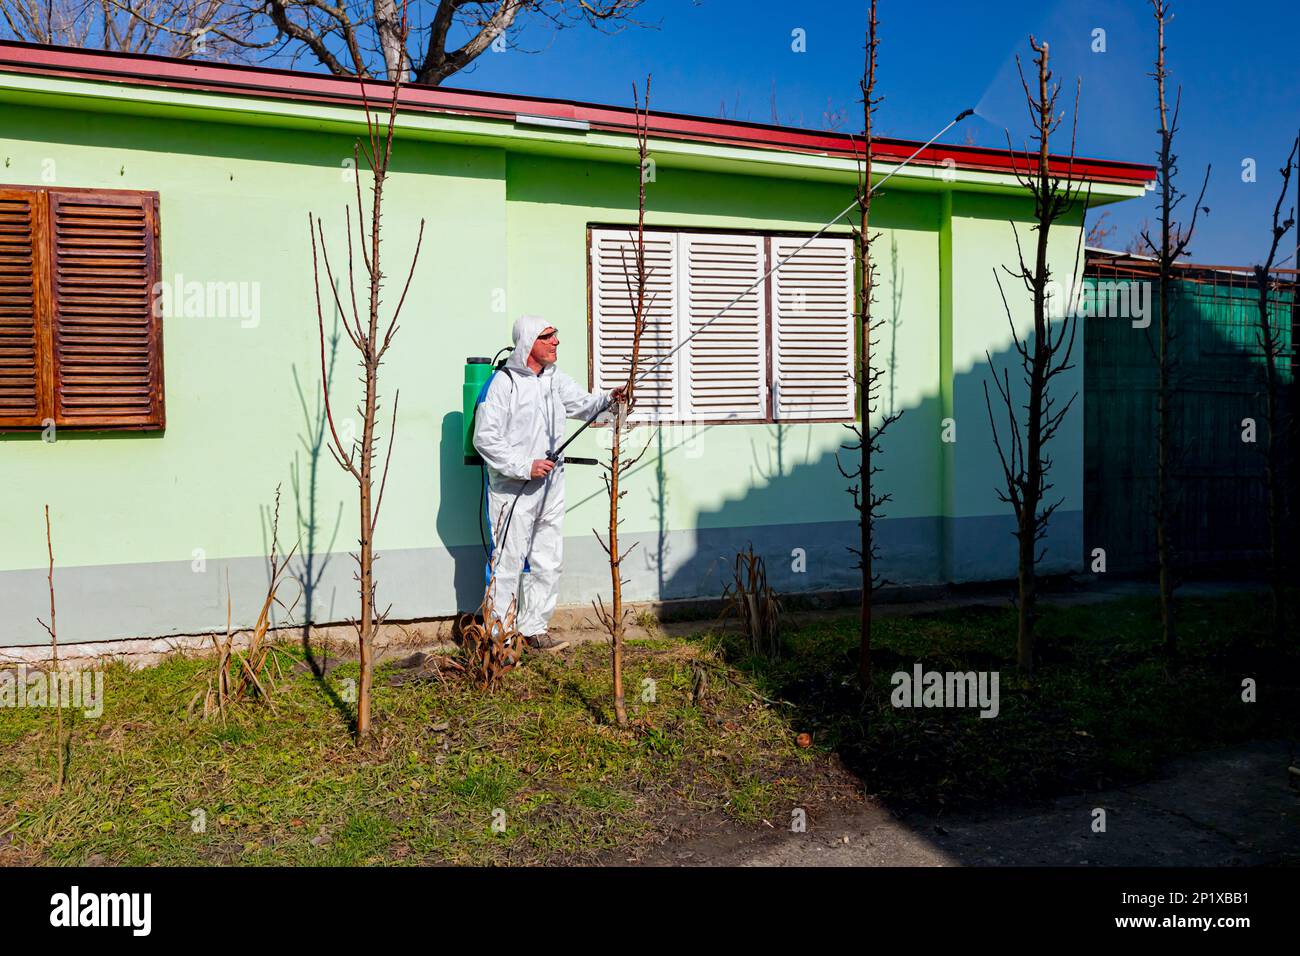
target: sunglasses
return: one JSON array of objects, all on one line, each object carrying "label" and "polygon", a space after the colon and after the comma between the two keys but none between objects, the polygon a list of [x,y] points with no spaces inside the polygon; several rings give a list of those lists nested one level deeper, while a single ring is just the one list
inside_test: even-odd
[{"label": "sunglasses", "polygon": [[552,340],[558,335],[558,331],[553,330],[552,332],[540,334],[537,338],[540,340]]}]

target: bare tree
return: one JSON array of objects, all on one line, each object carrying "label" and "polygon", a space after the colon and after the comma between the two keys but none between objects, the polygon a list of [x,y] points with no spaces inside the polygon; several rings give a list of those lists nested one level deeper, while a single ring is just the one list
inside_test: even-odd
[{"label": "bare tree", "polygon": [[[1136,232],[1131,234],[1124,244],[1122,251],[1130,255],[1145,258],[1156,258],[1149,255],[1150,247],[1144,238],[1144,234],[1150,234],[1151,224],[1149,219],[1144,217],[1140,226]],[[1186,250],[1187,244],[1183,242],[1184,238],[1190,243],[1190,233],[1185,225],[1174,222],[1170,225],[1171,246],[1176,248],[1182,242],[1184,246],[1184,251],[1180,254],[1180,258],[1187,258],[1188,254]]]},{"label": "bare tree", "polygon": [[4,21],[4,33],[6,37],[25,42],[84,47],[92,29],[92,19],[82,15],[87,12],[89,4],[84,0],[58,0],[52,3],[45,0],[0,0],[0,15]]},{"label": "bare tree", "polygon": [[1266,259],[1253,267],[1258,309],[1257,340],[1264,354],[1264,367],[1267,438],[1265,446],[1265,474],[1268,500],[1267,507],[1272,631],[1274,639],[1280,643],[1285,631],[1285,588],[1286,580],[1283,556],[1283,530],[1286,506],[1283,484],[1284,455],[1291,432],[1291,422],[1282,401],[1280,378],[1277,367],[1277,358],[1284,350],[1284,335],[1270,314],[1270,299],[1277,286],[1271,274],[1275,266],[1281,241],[1295,224],[1295,208],[1291,209],[1284,221],[1281,216],[1300,144],[1299,137],[1293,142],[1285,164],[1280,171],[1282,182],[1271,218],[1271,241]]},{"label": "bare tree", "polygon": [[269,46],[272,40],[258,40],[260,20],[231,0],[0,0],[0,33],[21,41],[138,54],[155,54],[180,58],[243,59],[249,51]]},{"label": "bare tree", "polygon": [[[1017,181],[1033,196],[1036,246],[1032,267],[1026,262],[1014,221],[1012,225],[1018,256],[1017,269],[1002,268],[1009,277],[1020,280],[1032,297],[1033,331],[1030,340],[1019,333],[997,269],[993,270],[1011,330],[1014,348],[1019,355],[1028,396],[1022,404],[1014,393],[1007,369],[1000,376],[989,352],[985,355],[1007,419],[1005,439],[1000,438],[986,381],[984,391],[991,431],[1003,473],[1003,486],[997,491],[1001,501],[1011,504],[1015,515],[1018,547],[1017,601],[1018,621],[1017,658],[1020,671],[1030,675],[1034,669],[1037,592],[1037,565],[1046,551],[1039,551],[1050,518],[1062,500],[1046,504],[1052,460],[1046,449],[1058,431],[1078,393],[1061,405],[1050,392],[1051,381],[1069,370],[1078,320],[1072,307],[1064,308],[1060,322],[1053,323],[1049,314],[1051,271],[1047,254],[1050,228],[1073,210],[1078,187],[1073,175],[1074,133],[1066,174],[1053,173],[1049,157],[1051,135],[1062,122],[1055,109],[1061,87],[1053,83],[1049,65],[1049,44],[1037,42],[1031,34],[1029,40],[1037,70],[1037,88],[1032,92],[1016,57],[1037,147],[1032,157],[1027,147],[1023,154],[1024,168],[1016,168]],[[1081,227],[1072,280],[1078,275],[1078,258],[1084,241]],[[1017,410],[1025,410],[1023,428]],[[1077,125],[1078,93],[1076,89],[1075,121]],[[1090,195],[1083,200],[1086,210]]]},{"label": "bare tree", "polygon": [[882,470],[872,459],[881,452],[880,441],[887,427],[902,416],[891,409],[873,426],[872,417],[880,405],[879,394],[885,370],[874,366],[872,358],[873,337],[886,322],[872,317],[876,275],[871,249],[874,238],[870,232],[871,168],[873,145],[873,114],[881,98],[875,96],[878,39],[877,32],[876,0],[871,0],[865,42],[864,72],[859,82],[864,123],[863,150],[856,191],[859,220],[853,228],[855,243],[856,299],[855,320],[858,328],[859,348],[855,380],[860,406],[860,422],[846,426],[858,437],[856,443],[840,445],[842,449],[859,453],[853,468],[847,470],[836,455],[837,469],[852,483],[848,489],[859,517],[859,547],[848,549],[857,556],[861,577],[859,680],[864,691],[871,686],[870,660],[873,592],[886,582],[873,568],[879,550],[874,538],[875,523],[884,504],[891,500],[891,495],[874,492],[874,476]]},{"label": "bare tree", "polygon": [[1122,251],[1130,255],[1139,256],[1144,256],[1146,247],[1142,238],[1143,234],[1148,232],[1150,228],[1150,224],[1149,219],[1144,218],[1141,226],[1137,233],[1130,235],[1123,248]]},{"label": "bare tree", "polygon": [[642,24],[632,16],[644,0],[0,0],[0,28],[22,41],[140,53],[234,61],[286,57],[291,66],[313,65],[336,75],[411,81],[434,87],[468,66],[487,50],[516,47],[512,37],[530,16],[560,29],[584,25],[607,33]]},{"label": "bare tree", "polygon": [[819,129],[831,132],[838,132],[848,118],[848,107],[836,108],[828,95],[825,107],[822,111]]},{"label": "bare tree", "polygon": [[[415,0],[398,10],[398,0],[361,0],[352,4],[340,0],[233,0],[250,18],[268,18],[279,50],[287,51],[295,63],[300,57],[315,61],[333,74],[396,79],[399,75],[420,84],[436,86],[463,69],[491,47],[509,43],[509,35],[525,15],[533,15],[560,28],[583,24],[602,30],[617,30],[635,22],[631,15],[643,0]],[[407,22],[408,18],[420,25],[399,33],[398,24]],[[459,46],[452,45],[453,37],[467,37]]]},{"label": "bare tree", "polygon": [[614,710],[618,726],[626,726],[628,722],[623,685],[623,646],[627,612],[623,606],[621,564],[636,544],[621,553],[618,535],[620,520],[618,513],[619,501],[627,492],[619,487],[622,472],[636,463],[644,455],[649,443],[636,455],[625,459],[622,441],[625,423],[634,406],[636,377],[640,358],[640,347],[653,297],[647,302],[647,286],[651,272],[645,261],[644,229],[648,147],[648,108],[651,80],[647,76],[645,105],[643,110],[634,84],[633,95],[637,113],[638,181],[638,216],[632,263],[630,270],[624,252],[624,270],[633,317],[633,330],[627,378],[623,390],[623,401],[615,403],[611,431],[611,452],[604,476],[609,502],[609,522],[606,539],[593,531],[609,558],[612,594],[610,607],[606,608],[601,597],[593,603],[598,619],[610,636]]},{"label": "bare tree", "polygon": [[50,601],[50,619],[48,624],[38,619],[38,623],[45,629],[50,638],[51,650],[51,678],[49,683],[54,692],[49,698],[50,704],[54,707],[56,715],[56,771],[55,794],[60,793],[66,781],[70,743],[70,736],[65,744],[62,716],[64,702],[61,696],[62,684],[60,675],[56,619],[56,602],[53,573],[54,563],[49,507],[46,503],[44,510],[49,561],[48,570],[48,585]]},{"label": "bare tree", "polygon": [[1088,229],[1085,240],[1086,246],[1098,248],[1117,232],[1117,226],[1113,223],[1106,225],[1106,221],[1110,215],[1110,211],[1104,211],[1092,224]]},{"label": "bare tree", "polygon": [[1160,141],[1158,175],[1160,195],[1160,236],[1158,246],[1145,226],[1140,233],[1143,244],[1157,258],[1159,265],[1158,294],[1159,306],[1158,345],[1152,348],[1157,365],[1156,437],[1157,473],[1155,511],[1157,556],[1163,644],[1170,654],[1177,648],[1175,592],[1176,587],[1171,530],[1175,512],[1172,478],[1180,453],[1174,442],[1175,429],[1172,418],[1174,396],[1173,379],[1177,364],[1174,348],[1177,332],[1173,326],[1174,284],[1172,276],[1174,264],[1184,255],[1193,235],[1210,173],[1208,165],[1190,222],[1184,227],[1173,221],[1173,214],[1186,197],[1174,184],[1178,168],[1173,146],[1181,105],[1181,85],[1171,112],[1166,100],[1165,27],[1172,19],[1166,0],[1151,0],[1157,27],[1157,57],[1153,76],[1156,82]]},{"label": "bare tree", "polygon": [[[346,309],[331,267],[321,221],[309,214],[320,347],[322,389],[332,457],[357,483],[359,492],[360,530],[358,560],[360,615],[356,623],[361,673],[357,695],[356,730],[359,739],[369,735],[373,673],[373,639],[385,615],[378,613],[375,600],[374,541],[395,435],[396,414],[400,390],[395,394],[388,443],[377,495],[373,486],[377,432],[379,369],[397,331],[399,318],[419,256],[424,227],[422,218],[405,286],[385,328],[380,328],[381,298],[384,275],[381,264],[381,225],[385,185],[390,167],[398,99],[403,80],[399,75],[391,88],[386,127],[372,113],[366,100],[367,139],[354,145],[359,246],[367,280],[368,302],[358,306],[350,212],[346,215],[349,303]],[[362,437],[345,444],[337,429],[330,396],[330,378],[326,366],[326,337],[318,262],[323,262],[329,287],[347,337],[358,353],[364,388],[363,404],[356,409],[362,421]],[[372,175],[368,233],[360,183],[361,169],[360,153]]]}]

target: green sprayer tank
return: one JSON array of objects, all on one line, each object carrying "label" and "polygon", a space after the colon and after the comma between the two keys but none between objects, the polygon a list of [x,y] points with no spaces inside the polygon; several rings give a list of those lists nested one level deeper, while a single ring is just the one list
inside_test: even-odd
[{"label": "green sprayer tank", "polygon": [[473,445],[473,433],[474,415],[478,397],[484,385],[493,373],[494,369],[490,358],[478,356],[467,357],[465,364],[462,393],[463,423],[462,421],[464,459],[466,464],[480,464],[481,460]]}]

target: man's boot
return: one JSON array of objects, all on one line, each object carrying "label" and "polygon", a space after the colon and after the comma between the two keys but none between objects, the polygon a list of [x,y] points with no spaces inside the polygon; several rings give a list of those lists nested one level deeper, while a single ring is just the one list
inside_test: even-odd
[{"label": "man's boot", "polygon": [[561,643],[549,635],[549,630],[536,635],[527,636],[525,639],[529,647],[535,650],[551,650],[557,648]]}]

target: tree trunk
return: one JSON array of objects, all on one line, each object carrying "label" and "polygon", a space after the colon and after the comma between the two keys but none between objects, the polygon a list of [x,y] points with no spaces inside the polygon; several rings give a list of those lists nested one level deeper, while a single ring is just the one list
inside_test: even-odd
[{"label": "tree trunk", "polygon": [[[374,469],[379,368],[395,333],[421,248],[425,221],[421,220],[409,271],[399,299],[382,337],[379,328],[383,274],[381,259],[382,204],[387,171],[390,162],[400,85],[400,75],[389,100],[386,129],[366,110],[370,142],[364,155],[373,174],[372,199],[367,236],[359,170],[355,185],[361,250],[369,285],[368,311],[363,318],[355,296],[352,226],[348,216],[348,285],[353,289],[348,310],[339,294],[321,224],[309,213],[308,222],[312,243],[313,277],[318,323],[324,415],[329,429],[331,454],[339,466],[357,483],[359,503],[358,579],[360,608],[357,629],[360,673],[357,688],[355,729],[358,740],[368,737],[371,723],[375,633],[384,616],[377,612],[374,567],[375,534],[395,438],[396,418],[400,389],[394,395],[389,440],[376,494]],[[363,417],[361,438],[346,445],[340,436],[332,413],[319,262],[324,262],[325,278],[348,337],[359,353],[365,398],[357,410]]]},{"label": "tree trunk", "polygon": [[[1030,387],[1026,436],[1026,471],[1018,529],[1018,626],[1017,657],[1019,670],[1031,675],[1034,668],[1036,608],[1036,554],[1039,526],[1039,508],[1044,479],[1042,455],[1043,407],[1045,396],[1047,368],[1051,358],[1046,302],[1048,271],[1048,240],[1051,217],[1045,194],[1040,201],[1033,282],[1034,338],[1030,368]],[[1039,140],[1038,172],[1040,189],[1046,192],[1049,182],[1049,134],[1053,117],[1049,98],[1046,69],[1039,69],[1039,109],[1043,133]]]},{"label": "tree trunk", "polygon": [[[1055,109],[1060,86],[1050,86],[1049,44],[1029,36],[1038,72],[1038,89],[1033,93],[1022,69],[1020,75],[1037,144],[1037,156],[1032,160],[1025,150],[1025,171],[1017,174],[1017,182],[1033,196],[1036,240],[1032,266],[1027,262],[1016,230],[1017,269],[1004,268],[1032,294],[1033,330],[1020,331],[996,269],[994,275],[1003,300],[1013,344],[1028,391],[1023,401],[1016,394],[1007,369],[1000,376],[990,353],[985,353],[1008,423],[1006,444],[1000,441],[986,382],[984,388],[990,428],[1005,484],[998,497],[1011,505],[1016,521],[1017,557],[1017,666],[1022,675],[1031,676],[1035,670],[1039,543],[1045,537],[1049,520],[1063,498],[1044,507],[1052,461],[1045,450],[1067,416],[1077,394],[1058,406],[1048,392],[1052,380],[1075,366],[1070,362],[1078,326],[1072,303],[1066,302],[1055,331],[1049,309],[1051,273],[1048,254],[1050,228],[1067,214],[1077,200],[1078,182],[1070,175],[1054,174],[1049,161],[1050,136],[1062,121]],[[1077,276],[1085,229],[1079,228],[1072,280]],[[1086,216],[1090,195],[1080,200]],[[1019,415],[1024,408],[1025,424],[1021,431]],[[1075,139],[1072,133],[1070,156],[1073,160]],[[1077,124],[1078,93],[1074,111]]]},{"label": "tree trunk", "polygon": [[401,74],[404,78],[408,65],[405,44],[405,32],[402,28],[401,22],[404,16],[397,8],[396,0],[374,0],[373,6],[375,27],[386,67],[386,79],[393,81]]},{"label": "tree trunk", "polygon": [[1158,102],[1161,124],[1160,178],[1161,182],[1161,240],[1159,286],[1159,343],[1158,347],[1156,532],[1159,593],[1163,642],[1166,652],[1172,655],[1177,651],[1176,622],[1173,592],[1174,587],[1169,526],[1171,515],[1169,483],[1170,457],[1170,408],[1171,396],[1170,367],[1172,292],[1171,270],[1173,262],[1172,239],[1172,132],[1169,127],[1164,95],[1163,10],[1158,8],[1159,32],[1159,58],[1157,66]]},{"label": "tree trunk", "polygon": [[[50,617],[49,624],[44,626],[50,638],[51,648],[51,673],[55,688],[59,687],[60,662],[57,635],[55,590],[53,578],[54,564],[51,527],[48,503],[44,508],[47,537],[47,547],[49,558],[48,583],[50,600]],[[65,702],[61,699],[57,700],[51,697],[49,703],[54,707],[56,715],[56,751],[57,771],[54,791],[56,795],[60,793],[66,780],[70,744],[65,746],[63,729],[62,712]]]},{"label": "tree trunk", "polygon": [[1160,296],[1162,301],[1159,334],[1157,412],[1157,474],[1156,535],[1158,567],[1158,580],[1163,644],[1169,655],[1177,652],[1175,607],[1173,595],[1174,587],[1169,528],[1170,515],[1169,486],[1170,452],[1170,430],[1169,333],[1169,318],[1166,304],[1171,284],[1167,272],[1167,265],[1162,263]]},{"label": "tree trunk", "polygon": [[1036,581],[1034,555],[1034,538],[1032,528],[1032,518],[1028,518],[1020,522],[1018,556],[1017,646],[1017,667],[1024,674],[1032,674],[1034,669],[1034,620],[1033,609],[1036,598]]},{"label": "tree trunk", "polygon": [[373,675],[372,649],[374,636],[373,617],[374,613],[373,602],[374,587],[373,574],[373,528],[371,518],[371,454],[374,420],[373,413],[374,397],[372,376],[368,373],[366,404],[367,411],[361,462],[362,482],[360,492],[360,598],[359,663],[360,669],[357,699],[357,737],[364,738],[369,734],[371,714],[371,694]]},{"label": "tree trunk", "polygon": [[610,477],[610,489],[611,503],[609,526],[609,551],[612,585],[612,649],[613,701],[616,719],[619,726],[627,726],[628,720],[625,705],[622,664],[624,627],[621,587],[621,575],[618,536],[617,502],[619,495],[619,479],[621,448],[621,431],[617,414],[613,426],[612,466]]},{"label": "tree trunk", "polygon": [[1267,259],[1254,269],[1258,300],[1258,338],[1265,355],[1266,423],[1268,432],[1265,449],[1269,559],[1269,582],[1271,598],[1271,631],[1274,642],[1280,647],[1286,630],[1285,563],[1283,525],[1285,518],[1285,496],[1283,468],[1283,453],[1294,423],[1285,421],[1281,405],[1280,386],[1276,357],[1282,343],[1282,335],[1274,329],[1269,312],[1270,278],[1282,238],[1295,225],[1293,209],[1284,222],[1281,215],[1300,141],[1299,136],[1293,142],[1282,171],[1282,186],[1271,217],[1272,239]]},{"label": "tree trunk", "polygon": [[605,612],[598,604],[596,613],[611,637],[611,662],[615,718],[620,728],[628,725],[623,682],[623,650],[625,626],[621,587],[621,554],[618,540],[620,477],[623,466],[634,464],[641,455],[624,461],[622,457],[623,423],[634,407],[641,341],[645,330],[647,302],[646,292],[649,273],[645,261],[644,230],[646,198],[646,168],[648,156],[648,108],[651,78],[647,75],[644,111],[634,83],[633,95],[637,121],[636,130],[638,149],[638,212],[635,251],[636,284],[634,290],[629,282],[629,298],[634,318],[631,353],[627,378],[623,388],[623,401],[614,405],[611,442],[612,446],[607,483],[609,506],[608,542],[603,542],[609,558],[611,577],[611,608]]},{"label": "tree trunk", "polygon": [[1285,631],[1285,584],[1282,568],[1282,501],[1279,423],[1278,380],[1275,356],[1275,335],[1268,312],[1268,277],[1265,273],[1258,277],[1261,338],[1265,344],[1266,409],[1267,437],[1265,452],[1265,471],[1267,490],[1267,515],[1270,568],[1269,575],[1271,602],[1271,629],[1274,642],[1280,646]]},{"label": "tree trunk", "polygon": [[874,520],[877,502],[873,494],[873,454],[876,437],[872,430],[873,393],[875,382],[871,365],[872,305],[873,285],[870,226],[871,175],[877,34],[876,0],[870,1],[866,36],[864,71],[860,84],[864,118],[862,172],[860,176],[857,195],[859,212],[858,239],[855,250],[859,295],[857,317],[861,342],[857,375],[860,398],[860,420],[858,477],[860,489],[859,512],[859,561],[862,578],[858,675],[861,688],[865,691],[871,690],[871,661],[874,576]]},{"label": "tree trunk", "polygon": [[[861,486],[860,529],[860,548],[862,580],[860,620],[859,681],[864,690],[871,688],[871,663],[873,596],[874,581],[873,558],[873,530],[871,398],[872,375],[871,368],[871,273],[869,227],[871,142],[870,135],[870,103],[867,111],[865,170],[863,196],[860,200],[860,267],[861,309],[860,313],[861,355],[858,372],[861,396],[860,482]],[[874,34],[874,2],[872,16]]]},{"label": "tree trunk", "polygon": [[1159,261],[1159,341],[1156,353],[1158,377],[1156,419],[1157,458],[1157,479],[1155,512],[1159,593],[1163,645],[1168,655],[1177,654],[1177,608],[1174,595],[1177,584],[1171,526],[1175,517],[1173,475],[1178,459],[1175,453],[1173,412],[1175,396],[1173,344],[1176,336],[1173,320],[1173,267],[1185,251],[1194,231],[1208,179],[1209,169],[1186,229],[1180,229],[1173,221],[1173,211],[1186,196],[1178,190],[1173,181],[1177,171],[1173,142],[1178,127],[1179,97],[1171,112],[1166,101],[1165,26],[1168,19],[1165,0],[1151,0],[1157,27],[1157,56],[1154,75],[1156,81],[1159,124],[1160,241],[1158,247],[1143,229],[1142,239]]}]

